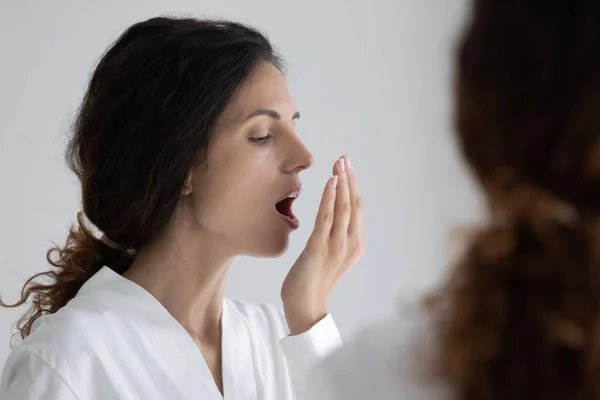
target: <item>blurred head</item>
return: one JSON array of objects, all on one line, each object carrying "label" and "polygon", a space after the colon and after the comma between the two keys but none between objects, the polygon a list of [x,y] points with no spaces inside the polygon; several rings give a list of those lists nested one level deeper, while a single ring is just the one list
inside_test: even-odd
[{"label": "blurred head", "polygon": [[481,185],[488,201],[490,212],[488,224],[475,231],[463,256],[442,288],[431,300],[439,322],[441,373],[455,384],[462,399],[590,399],[600,397],[600,355],[597,350],[600,345],[600,260],[596,251],[600,202],[600,112],[600,3],[593,0],[475,0],[472,18],[458,52],[456,91],[458,141],[465,158]]},{"label": "blurred head", "polygon": [[600,151],[600,115],[597,111],[600,100],[600,31],[598,24],[600,3],[588,0],[554,1],[531,0],[517,1],[477,0],[475,4],[472,22],[462,43],[458,57],[457,82],[457,133],[465,157],[485,189],[496,188],[500,183],[512,186],[533,186],[573,205],[579,212],[595,214],[600,210]]},{"label": "blurred head", "polygon": [[[74,134],[67,151],[67,162],[81,181],[83,212],[78,217],[79,225],[72,228],[65,247],[52,249],[47,256],[55,269],[44,274],[52,280],[46,285],[28,280],[19,306],[31,295],[35,304],[19,326],[23,337],[28,335],[32,322],[42,314],[56,311],[75,295],[83,283],[105,264],[121,273],[130,266],[137,252],[161,238],[165,232],[183,231],[193,240],[213,240],[232,255],[276,256],[285,250],[290,232],[298,226],[290,204],[299,191],[299,173],[312,165],[312,157],[294,133],[299,115],[282,74],[282,62],[265,36],[253,28],[233,22],[169,18],[155,18],[131,26],[105,53],[93,74],[74,127]],[[101,232],[99,239],[86,224],[88,220]]]}]

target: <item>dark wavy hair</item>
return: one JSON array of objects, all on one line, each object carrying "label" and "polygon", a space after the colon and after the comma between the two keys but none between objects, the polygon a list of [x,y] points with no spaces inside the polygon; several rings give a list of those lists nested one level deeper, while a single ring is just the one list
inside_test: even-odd
[{"label": "dark wavy hair", "polygon": [[44,314],[54,313],[74,297],[83,284],[105,265],[121,273],[130,266],[137,252],[165,227],[177,207],[189,170],[203,160],[215,124],[235,93],[261,62],[269,62],[282,71],[283,62],[263,33],[236,22],[160,17],[138,23],[127,29],[105,53],[92,76],[74,126],[74,134],[68,146],[66,161],[81,182],[83,211],[77,215],[78,224],[71,228],[65,246],[49,249],[48,260],[54,268],[31,277],[25,284],[19,302],[10,305],[0,302],[3,307],[17,307],[32,299],[32,306],[18,324],[21,339],[28,336],[35,321]]},{"label": "dark wavy hair", "polygon": [[428,301],[439,322],[440,371],[458,390],[459,398],[472,400],[511,399],[600,399],[600,240],[598,218],[600,214],[599,150],[600,138],[600,3],[596,0],[475,0],[472,18],[461,44],[457,59],[456,116],[458,139],[464,155],[485,193],[490,211],[488,224],[473,232],[465,252],[441,289]]}]

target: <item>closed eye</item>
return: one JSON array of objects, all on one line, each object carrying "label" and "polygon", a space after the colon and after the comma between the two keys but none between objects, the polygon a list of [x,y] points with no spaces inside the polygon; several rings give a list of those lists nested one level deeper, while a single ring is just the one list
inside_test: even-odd
[{"label": "closed eye", "polygon": [[268,135],[260,137],[252,137],[248,139],[253,143],[260,145],[263,144],[273,137],[271,136],[273,135],[269,134]]}]

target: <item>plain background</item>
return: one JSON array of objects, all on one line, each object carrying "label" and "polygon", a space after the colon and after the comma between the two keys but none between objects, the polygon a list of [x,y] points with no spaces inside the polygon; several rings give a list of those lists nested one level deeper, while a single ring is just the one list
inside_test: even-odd
[{"label": "plain background", "polygon": [[[298,131],[318,162],[303,175],[304,193],[294,207],[303,225],[294,235],[287,255],[276,260],[242,259],[232,268],[228,285],[228,296],[242,300],[280,304],[279,290],[286,273],[301,251],[311,231],[322,189],[331,172],[332,162],[344,152],[351,156],[365,200],[367,254],[341,281],[330,297],[330,309],[344,335],[392,311],[401,299],[410,299],[437,282],[447,267],[449,231],[452,227],[475,220],[482,210],[475,187],[458,156],[452,134],[452,57],[468,4],[466,0],[251,0],[116,0],[92,1],[70,0],[0,1],[0,294],[5,301],[17,301],[24,278],[48,268],[44,256],[52,241],[62,244],[80,206],[77,182],[64,163],[64,150],[73,118],[94,65],[110,43],[130,24],[161,14],[233,18],[259,27],[266,32],[288,61],[290,89],[303,116]],[[13,325],[23,310],[0,309],[0,366],[8,355]]]}]

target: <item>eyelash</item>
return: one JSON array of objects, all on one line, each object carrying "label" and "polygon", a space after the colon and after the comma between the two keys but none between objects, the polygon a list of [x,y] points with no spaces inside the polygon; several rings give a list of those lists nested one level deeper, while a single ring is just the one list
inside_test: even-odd
[{"label": "eyelash", "polygon": [[272,135],[270,134],[267,135],[262,137],[252,138],[248,139],[253,143],[259,145],[261,145],[265,143],[270,139],[272,138]]}]

